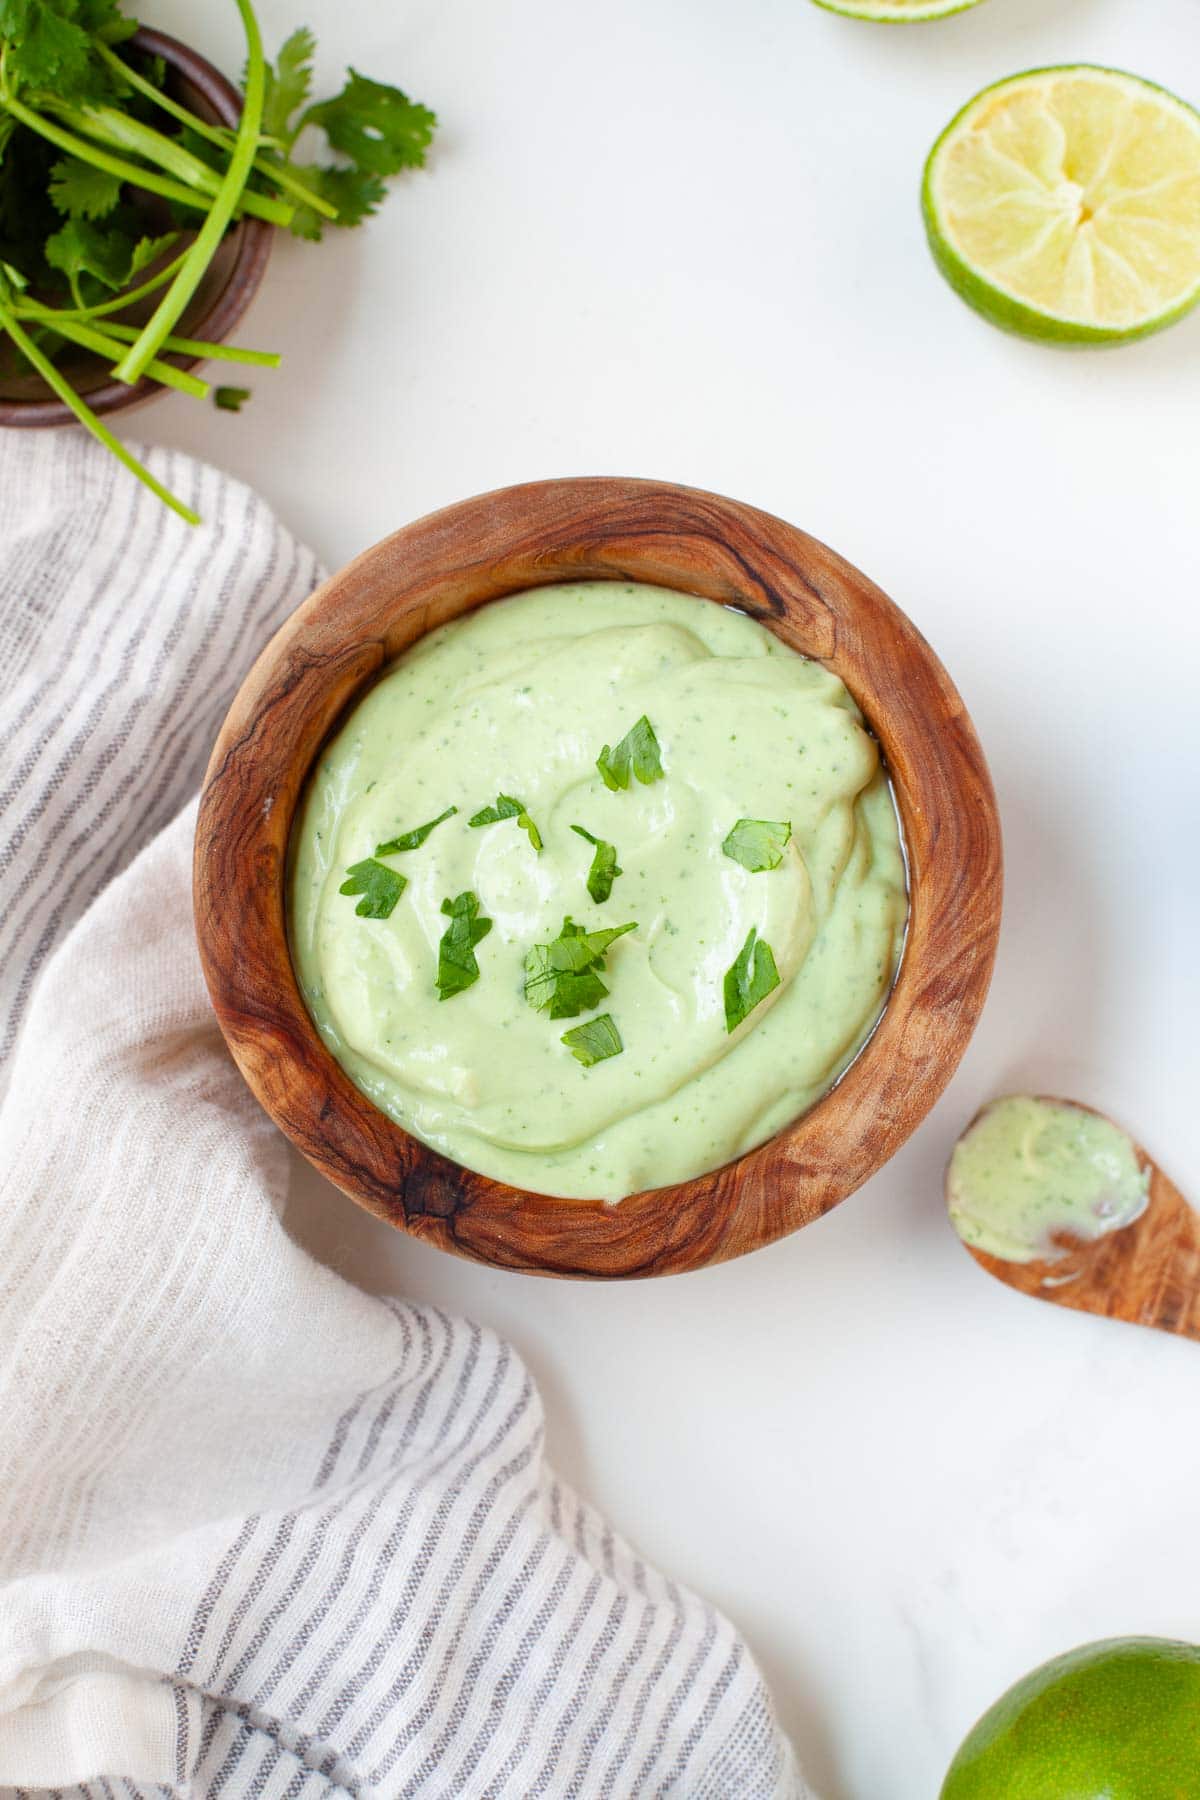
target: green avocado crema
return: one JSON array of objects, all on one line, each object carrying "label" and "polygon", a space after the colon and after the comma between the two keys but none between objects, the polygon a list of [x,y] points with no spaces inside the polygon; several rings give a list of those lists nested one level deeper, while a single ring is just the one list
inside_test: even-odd
[{"label": "green avocado crema", "polygon": [[1023,1096],[999,1099],[985,1108],[956,1144],[948,1170],[947,1197],[951,1220],[965,1243],[1008,1262],[1058,1261],[1066,1254],[1059,1237],[1091,1242],[1135,1222],[1148,1205],[1149,1172],[1142,1168],[1134,1142],[1107,1118],[1069,1103]]},{"label": "green avocado crema", "polygon": [[[905,867],[896,815],[876,745],[843,683],[741,613],[671,591],[607,581],[547,587],[498,601],[419,640],[357,704],[316,765],[293,832],[290,921],[293,960],[309,1010],[326,1043],[360,1089],[402,1126],[465,1166],[533,1192],[608,1200],[701,1174],[758,1145],[809,1107],[841,1074],[874,1028],[897,969],[907,916]],[[601,975],[608,994],[572,1025],[609,1014],[621,1047],[586,1067],[563,1040],[564,1026],[525,999],[525,956],[557,938],[568,915],[586,933],[637,922],[607,949]],[[363,917],[340,888],[350,868],[451,805],[459,810],[417,847],[388,859],[407,884],[387,917]],[[479,978],[442,1004],[435,983],[446,899],[470,893],[493,927],[475,948]],[[732,1032],[726,1031],[724,980],[752,930],[771,948],[780,980]],[[608,786],[596,758],[647,718],[661,750],[661,777]],[[776,866],[750,871],[721,848],[737,821],[788,821],[791,832]],[[513,819],[472,830],[467,821],[498,795],[517,796],[541,839],[540,852]],[[601,902],[588,889],[596,841],[613,848],[619,871]]]}]

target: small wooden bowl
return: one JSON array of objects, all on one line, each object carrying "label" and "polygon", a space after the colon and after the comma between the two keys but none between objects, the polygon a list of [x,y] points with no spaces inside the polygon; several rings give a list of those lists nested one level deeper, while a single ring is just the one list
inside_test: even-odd
[{"label": "small wooden bowl", "polygon": [[[177,327],[178,334],[217,343],[228,336],[249,305],[263,278],[270,252],[274,227],[260,220],[243,217],[228,231]],[[163,59],[168,69],[168,87],[173,96],[209,123],[236,127],[242,108],[242,96],[223,74],[195,51],[165,33],[141,27],[128,41],[128,46]],[[80,349],[63,353],[59,365],[94,413],[106,414],[137,406],[168,391],[148,377],[132,385],[112,379],[110,365],[93,353]],[[76,424],[75,415],[33,371],[10,371],[0,371],[0,427],[45,428]],[[159,201],[145,194],[146,230],[159,233],[169,223]],[[140,326],[152,314],[157,295],[117,315],[123,322]],[[163,358],[184,371],[196,368],[202,357],[172,354]]]},{"label": "small wooden bowl", "polygon": [[[213,753],[201,801],[195,849],[195,905],[201,956],[218,1020],[246,1080],[270,1115],[320,1172],[372,1213],[443,1249],[505,1268],[563,1276],[632,1277],[689,1270],[746,1253],[811,1222],[849,1195],[900,1147],[941,1093],[969,1041],[988,987],[998,933],[1002,889],[1000,828],[990,778],[969,717],[940,663],[908,619],[864,576],[808,535],[754,508],[702,492],[643,480],[576,479],[519,486],[467,501],[407,526],[358,558],[305,601],[261,655],[234,702]],[[808,1114],[738,1161],[682,1184],[644,1191],[614,1205],[529,1194],[464,1169],[410,1136],[360,1093],[324,1046],[304,1006],[291,966],[284,907],[289,834],[307,773],[345,708],[418,637],[481,604],[532,586],[587,578],[655,583],[740,608],[844,679],[883,747],[906,835],[912,905],[903,964],[878,1030],[841,1080]]]}]

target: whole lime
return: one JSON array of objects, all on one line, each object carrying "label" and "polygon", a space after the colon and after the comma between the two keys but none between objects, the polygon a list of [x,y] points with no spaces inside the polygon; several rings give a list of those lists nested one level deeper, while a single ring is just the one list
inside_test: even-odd
[{"label": "whole lime", "polygon": [[1200,1646],[1157,1638],[1116,1638],[1085,1645],[1044,1664],[1010,1688],[977,1723],[960,1748],[945,1779],[939,1800],[1200,1800]]}]

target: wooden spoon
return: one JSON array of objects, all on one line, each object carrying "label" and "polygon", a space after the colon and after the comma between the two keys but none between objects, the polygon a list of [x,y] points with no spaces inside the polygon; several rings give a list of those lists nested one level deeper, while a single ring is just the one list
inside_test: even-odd
[{"label": "wooden spoon", "polygon": [[[1098,1314],[1200,1340],[1200,1216],[1156,1162],[1133,1140],[1140,1165],[1151,1176],[1147,1209],[1130,1224],[1088,1243],[1066,1233],[1056,1233],[1053,1240],[1066,1253],[1055,1260],[1020,1262],[1004,1260],[970,1245],[964,1246],[988,1273],[1017,1291],[1076,1310]],[[1107,1116],[1078,1102],[1038,1096],[1053,1105],[1066,1105]]]}]

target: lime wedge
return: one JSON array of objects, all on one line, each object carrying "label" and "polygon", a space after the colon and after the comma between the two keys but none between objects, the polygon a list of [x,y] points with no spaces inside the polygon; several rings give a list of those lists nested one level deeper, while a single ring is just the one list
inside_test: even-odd
[{"label": "lime wedge", "polygon": [[986,88],[956,116],[935,144],[926,165],[921,199],[927,232],[938,267],[962,298],[996,324],[1038,340],[1083,343],[1121,342],[1147,335],[1179,318],[1200,299],[1200,113],[1153,83],[1116,71],[1084,64],[1026,72]]},{"label": "lime wedge", "polygon": [[909,23],[943,18],[966,10],[979,3],[979,0],[815,0],[826,9],[844,16],[888,23]]}]

